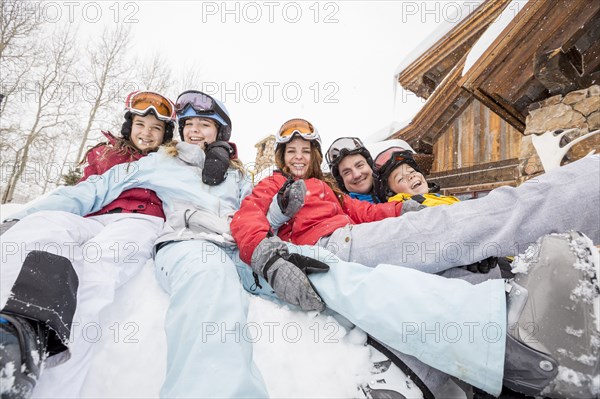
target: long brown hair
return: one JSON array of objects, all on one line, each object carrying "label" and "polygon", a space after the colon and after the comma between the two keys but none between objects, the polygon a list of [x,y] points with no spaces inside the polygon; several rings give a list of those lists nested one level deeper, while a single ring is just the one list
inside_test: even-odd
[{"label": "long brown hair", "polygon": [[[331,174],[325,174],[321,169],[321,165],[323,158],[320,147],[317,141],[313,140],[314,141],[309,141],[311,145],[310,148],[310,163],[304,179],[308,179],[313,178],[318,179],[326,183],[332,190],[336,196],[340,204],[343,205],[343,200],[344,194],[337,185],[336,181]],[[292,175],[290,168],[285,165],[285,150],[287,143],[282,145],[278,145],[275,152],[275,158],[276,166],[286,175]]]}]

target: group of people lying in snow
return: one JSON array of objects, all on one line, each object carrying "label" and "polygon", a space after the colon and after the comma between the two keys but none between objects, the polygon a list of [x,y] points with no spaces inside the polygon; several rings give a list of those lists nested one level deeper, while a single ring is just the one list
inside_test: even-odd
[{"label": "group of people lying in snow", "polygon": [[[278,169],[253,187],[231,140],[232,118],[221,101],[197,90],[182,92],[174,103],[163,95],[145,90],[129,94],[120,138],[104,131],[107,140],[86,153],[84,174],[78,185],[60,188],[3,222],[0,309],[2,378],[11,377],[12,384],[2,387],[2,398],[31,396],[36,386],[57,397],[78,397],[93,355],[93,344],[75,335],[70,326],[97,321],[100,311],[112,303],[116,290],[133,277],[153,257],[158,283],[170,296],[165,324],[168,357],[161,397],[268,397],[264,381],[253,361],[251,342],[199,335],[202,323],[213,322],[234,329],[245,324],[249,300],[243,290],[276,301],[283,301],[306,311],[331,311],[339,313],[399,356],[434,397],[444,397],[443,387],[450,378],[458,378],[477,389],[498,397],[504,387],[526,395],[556,397],[593,397],[598,394],[600,334],[594,326],[593,301],[599,290],[591,256],[600,240],[600,156],[589,156],[515,187],[499,187],[482,198],[466,201],[437,193],[438,187],[426,181],[416,155],[408,148],[390,147],[373,158],[358,137],[338,138],[324,154],[331,173],[322,172],[323,149],[319,131],[307,120],[293,119],[284,123],[276,134],[275,162]],[[407,324],[420,326],[451,325],[464,329],[456,340],[427,339],[427,333],[406,333]],[[537,242],[539,252],[530,259],[528,274],[495,266]],[[86,258],[85,248],[92,243],[100,252],[93,262]],[[536,323],[536,340],[524,340],[529,323]],[[584,283],[588,296],[573,295]],[[583,334],[565,334],[562,325],[566,326]],[[180,141],[172,139],[177,128]]]}]

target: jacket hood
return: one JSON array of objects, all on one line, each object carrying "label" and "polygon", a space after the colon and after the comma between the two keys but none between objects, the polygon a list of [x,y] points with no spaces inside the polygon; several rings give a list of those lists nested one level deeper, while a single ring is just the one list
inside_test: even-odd
[{"label": "jacket hood", "polygon": [[178,152],[178,158],[187,163],[193,165],[203,164],[204,160],[204,151],[196,144],[191,144],[184,142],[180,142],[176,144],[176,148]]}]

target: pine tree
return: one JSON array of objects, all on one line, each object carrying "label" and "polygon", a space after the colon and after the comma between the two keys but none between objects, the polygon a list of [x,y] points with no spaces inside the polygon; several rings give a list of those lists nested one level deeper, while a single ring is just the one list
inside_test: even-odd
[{"label": "pine tree", "polygon": [[69,170],[66,174],[62,175],[62,178],[64,182],[67,186],[72,186],[77,184],[81,178],[82,177],[82,173],[80,169],[78,168],[74,168],[76,169],[69,169]]}]

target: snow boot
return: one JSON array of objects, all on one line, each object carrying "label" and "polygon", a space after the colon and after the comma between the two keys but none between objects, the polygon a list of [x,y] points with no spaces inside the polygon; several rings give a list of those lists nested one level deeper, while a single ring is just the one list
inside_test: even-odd
[{"label": "snow boot", "polygon": [[47,335],[42,327],[37,324],[33,324],[19,316],[4,313],[0,313],[0,378],[1,384],[0,388],[1,398],[6,399],[29,398],[37,382],[46,354]]},{"label": "snow boot", "polygon": [[544,236],[513,262],[514,279],[507,282],[507,319],[508,323],[504,377],[504,385],[510,389],[527,395],[557,398],[597,398],[600,392],[600,333],[598,325],[598,303],[600,291],[598,284],[599,269],[598,251],[587,237],[576,231],[565,234],[553,234]]}]

